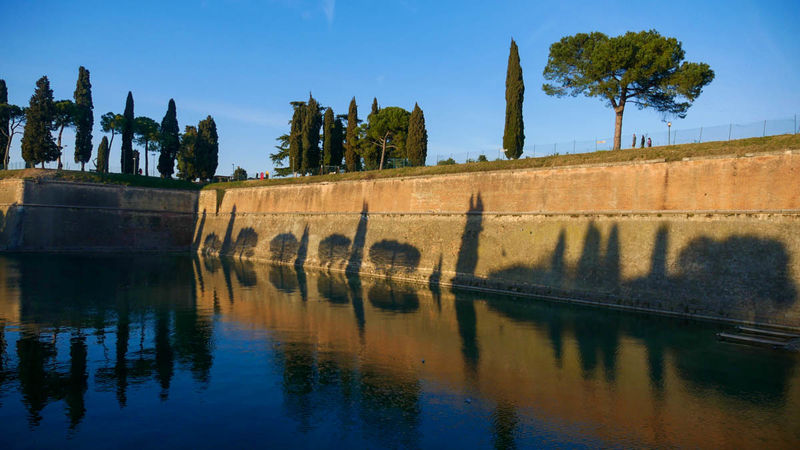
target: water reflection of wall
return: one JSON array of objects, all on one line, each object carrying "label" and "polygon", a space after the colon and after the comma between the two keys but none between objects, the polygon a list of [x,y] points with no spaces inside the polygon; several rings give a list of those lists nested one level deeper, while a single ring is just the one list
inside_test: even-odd
[{"label": "water reflection of wall", "polygon": [[[198,304],[219,309],[222,318],[243,329],[268,330],[281,345],[287,409],[300,423],[311,424],[328,372],[353,390],[342,394],[341,403],[364,409],[363,394],[379,404],[383,388],[412,396],[395,398],[398,404],[381,404],[398,415],[397,429],[415,435],[419,384],[449,385],[457,390],[474,389],[498,405],[495,415],[499,443],[506,439],[519,411],[537,410],[566,423],[585,424],[585,432],[615,441],[623,435],[633,443],[701,446],[710,443],[741,446],[756,445],[761,436],[785,436],[800,411],[800,380],[793,359],[776,358],[756,352],[747,355],[718,344],[702,324],[672,325],[669,320],[541,303],[510,300],[465,292],[440,292],[438,301],[434,292],[380,279],[362,278],[356,282],[340,273],[306,272],[290,267],[243,262],[240,269],[249,272],[247,289],[234,276],[226,277],[222,269],[213,272],[203,269],[216,264],[197,264],[203,275],[203,289],[198,288]],[[746,436],[730,435],[730,430],[753,429],[748,416],[763,419],[762,429]],[[379,386],[369,387],[370,376],[380,376]],[[731,361],[735,361],[735,375],[729,374]],[[235,299],[226,298],[229,291],[235,292]],[[710,357],[720,363],[707,365]]]},{"label": "water reflection of wall", "polygon": [[[473,392],[495,408],[490,421],[496,444],[512,442],[522,417],[533,414],[602,439],[634,445],[729,446],[786,445],[797,438],[796,417],[800,417],[800,380],[795,359],[718,344],[706,325],[599,310],[413,286],[396,281],[303,271],[292,267],[210,258],[99,258],[99,264],[86,264],[86,260],[20,256],[6,273],[19,299],[18,331],[0,330],[0,385],[18,383],[32,424],[39,422],[48,403],[63,402],[69,423],[78,427],[91,406],[86,400],[87,390],[107,391],[123,408],[141,385],[158,386],[149,392],[167,402],[178,371],[187,372],[200,387],[214,382],[210,372],[215,363],[214,335],[223,323],[268,344],[280,375],[284,412],[304,431],[330,413],[357,422],[375,443],[418,445],[425,412],[425,394],[442,386],[453,392]],[[84,274],[80,267],[93,267],[94,286],[79,290],[68,282]],[[108,358],[97,366],[86,359],[92,349],[107,349]]]}]

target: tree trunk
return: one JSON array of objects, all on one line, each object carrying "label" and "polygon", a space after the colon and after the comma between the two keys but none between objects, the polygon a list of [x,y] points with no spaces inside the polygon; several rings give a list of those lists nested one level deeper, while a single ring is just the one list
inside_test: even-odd
[{"label": "tree trunk", "polygon": [[82,161],[81,164],[81,172],[84,172],[85,168],[85,162]]},{"label": "tree trunk", "polygon": [[149,141],[145,140],[145,176],[149,176],[149,164],[148,147]]},{"label": "tree trunk", "polygon": [[379,166],[379,170],[382,170],[383,165],[385,156],[386,144],[386,143],[389,133],[386,133],[381,143],[382,145],[382,150],[380,162]]},{"label": "tree trunk", "polygon": [[615,129],[613,149],[617,150],[621,149],[621,142],[622,122],[624,110],[624,107],[620,107],[615,109],[616,116],[615,121]]},{"label": "tree trunk", "polygon": [[62,154],[62,148],[61,143],[64,126],[61,126],[59,132],[58,136],[57,145],[59,152],[57,161],[58,165],[57,166],[58,170],[62,170],[62,162],[61,158]]},{"label": "tree trunk", "polygon": [[4,164],[4,168],[9,171],[9,166],[11,139],[13,136],[9,136],[9,141],[8,139],[7,145],[4,152],[4,158],[3,160]]}]

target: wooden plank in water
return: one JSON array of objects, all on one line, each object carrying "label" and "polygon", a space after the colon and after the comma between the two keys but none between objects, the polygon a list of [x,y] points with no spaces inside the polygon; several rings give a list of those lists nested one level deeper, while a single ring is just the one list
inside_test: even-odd
[{"label": "wooden plank in water", "polygon": [[775,348],[784,348],[786,344],[786,341],[781,341],[745,335],[726,333],[722,332],[717,334],[718,338],[725,341],[743,344],[754,345]]},{"label": "wooden plank in water", "polygon": [[739,326],[737,330],[744,332],[744,333],[761,335],[787,339],[791,339],[800,338],[800,335],[796,334],[773,330],[757,328],[750,327],[744,326]]}]

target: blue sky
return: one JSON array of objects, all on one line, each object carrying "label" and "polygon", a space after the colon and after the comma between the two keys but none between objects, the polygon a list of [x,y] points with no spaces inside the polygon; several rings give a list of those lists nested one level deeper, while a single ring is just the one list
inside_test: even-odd
[{"label": "blue sky", "polygon": [[[161,121],[170,97],[176,101],[181,129],[211,114],[217,122],[221,141],[219,173],[229,173],[234,163],[252,172],[272,169],[268,157],[278,136],[288,131],[292,100],[306,100],[309,92],[337,113],[345,113],[351,97],[356,97],[362,119],[376,96],[381,106],[400,106],[410,110],[416,101],[424,109],[429,137],[429,163],[439,154],[470,152],[496,155],[502,140],[504,113],[504,83],[510,37],[518,42],[526,87],[524,111],[527,154],[534,144],[613,135],[613,114],[599,99],[547,97],[541,89],[549,45],[566,35],[597,30],[612,35],[652,28],[682,41],[687,60],[709,62],[717,77],[706,89],[684,119],[672,121],[675,129],[788,117],[800,112],[800,40],[795,32],[800,16],[797,1],[709,1],[631,2],[435,1],[399,0],[395,1],[289,0],[86,2],[3,0],[0,4],[2,54],[0,76],[7,81],[11,103],[27,104],[39,76],[48,75],[57,99],[72,97],[80,64],[91,70],[96,123],[105,111],[123,112],[127,91],[133,91],[136,113]],[[629,107],[625,115],[623,133],[662,130],[661,115]],[[110,162],[119,164],[119,141],[115,139]],[[11,161],[21,161],[18,137]],[[102,135],[98,127],[94,134],[95,149]],[[64,152],[72,155],[72,144]]]}]

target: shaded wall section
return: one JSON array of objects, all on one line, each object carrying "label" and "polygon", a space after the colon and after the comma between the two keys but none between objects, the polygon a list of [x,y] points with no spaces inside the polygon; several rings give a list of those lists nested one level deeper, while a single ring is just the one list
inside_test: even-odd
[{"label": "shaded wall section", "polygon": [[193,191],[139,188],[123,186],[41,180],[7,180],[0,183],[0,251],[188,251],[191,247],[196,215],[198,193]]},{"label": "shaded wall section", "polygon": [[552,296],[658,311],[800,327],[800,189],[800,153],[782,152],[762,156],[527,170],[305,185],[232,189],[227,191],[219,204],[216,192],[201,192],[194,241],[199,253],[272,261],[281,264],[369,274],[427,282]]}]

